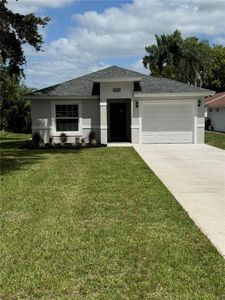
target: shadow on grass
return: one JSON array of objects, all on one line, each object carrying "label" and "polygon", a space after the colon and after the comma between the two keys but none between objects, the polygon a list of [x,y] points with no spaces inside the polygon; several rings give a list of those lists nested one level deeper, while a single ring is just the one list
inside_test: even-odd
[{"label": "shadow on grass", "polygon": [[20,170],[24,168],[25,166],[35,164],[46,158],[45,154],[52,154],[50,155],[59,154],[74,153],[74,154],[78,153],[81,149],[22,149],[18,148],[25,142],[23,141],[10,141],[7,138],[7,142],[0,142],[0,174],[5,175],[11,172]]},{"label": "shadow on grass", "polygon": [[[3,141],[18,141],[18,137],[14,137],[6,135],[4,136],[1,135],[0,140]],[[22,139],[23,141],[25,140],[23,139]]]},{"label": "shadow on grass", "polygon": [[0,147],[2,149],[17,149],[25,142],[23,141],[11,141],[7,140],[6,142],[2,142],[1,140]]}]

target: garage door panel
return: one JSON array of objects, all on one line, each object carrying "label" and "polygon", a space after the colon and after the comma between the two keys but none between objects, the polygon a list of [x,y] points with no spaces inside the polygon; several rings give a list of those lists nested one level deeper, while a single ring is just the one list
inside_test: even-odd
[{"label": "garage door panel", "polygon": [[142,104],[141,114],[142,120],[142,142],[145,143],[193,143],[193,103],[167,103],[162,101],[159,103],[148,103]]}]

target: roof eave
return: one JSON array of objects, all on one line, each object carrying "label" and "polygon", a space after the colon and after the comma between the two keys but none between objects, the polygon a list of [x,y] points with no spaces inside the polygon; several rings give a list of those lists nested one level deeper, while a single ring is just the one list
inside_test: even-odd
[{"label": "roof eave", "polygon": [[63,95],[36,95],[29,94],[25,95],[25,98],[32,100],[33,99],[55,99],[53,100],[62,99],[95,99],[99,100],[101,98],[97,95],[71,95],[67,96]]},{"label": "roof eave", "polygon": [[214,95],[216,93],[213,91],[202,91],[200,92],[188,92],[178,93],[157,93],[134,93],[134,97],[137,98],[173,98],[186,97],[188,98],[205,97],[210,95]]}]

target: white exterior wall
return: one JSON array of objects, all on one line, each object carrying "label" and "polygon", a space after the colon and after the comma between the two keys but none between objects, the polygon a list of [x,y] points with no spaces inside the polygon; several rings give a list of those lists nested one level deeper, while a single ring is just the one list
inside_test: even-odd
[{"label": "white exterior wall", "polygon": [[[100,84],[100,100],[96,99],[74,99],[67,100],[61,99],[32,99],[32,133],[36,132],[40,133],[45,143],[49,141],[49,137],[53,137],[53,142],[59,142],[60,133],[56,133],[54,130],[54,104],[59,103],[79,103],[80,111],[80,129],[79,133],[73,134],[66,133],[68,137],[68,142],[74,142],[74,137],[78,136],[87,138],[91,130],[95,131],[97,136],[97,140],[102,143],[107,143],[108,139],[107,116],[107,102],[114,99],[131,99],[131,143],[136,144],[141,143],[141,125],[140,106],[142,101],[169,101],[175,100],[180,102],[185,101],[189,101],[193,103],[193,123],[194,143],[204,143],[204,104],[202,100],[200,107],[198,107],[200,98],[195,97],[190,99],[190,96],[173,96],[169,94],[159,95],[156,97],[144,97],[133,95],[133,82],[105,82]],[[221,113],[221,124],[223,124],[225,109]],[[113,92],[113,88],[120,88],[121,92]],[[214,113],[219,115],[219,111]],[[220,129],[215,130],[221,130],[221,126]]]},{"label": "white exterior wall", "polygon": [[41,137],[46,144],[49,140],[49,138],[52,134],[52,118],[51,101],[49,100],[44,100],[40,99],[42,100],[32,100],[31,103],[32,103],[31,108],[32,128],[32,134],[36,133],[36,132],[40,133]]},{"label": "white exterior wall", "polygon": [[208,110],[207,114],[208,118],[210,118],[212,126],[214,127],[214,130],[218,131],[225,132],[225,107],[217,107],[219,108],[213,107],[209,107]]},{"label": "white exterior wall", "polygon": [[[201,101],[200,99],[200,101],[196,100],[197,114],[195,124],[195,129],[196,127],[195,134],[195,143],[200,144],[204,144],[205,136],[205,110],[204,101]],[[200,103],[201,102],[201,104],[199,107],[198,102]]]},{"label": "white exterior wall", "polygon": [[101,142],[100,141],[100,115],[99,100],[95,99],[66,100],[62,99],[63,100],[36,99],[32,99],[32,111],[31,109],[32,117],[32,133],[39,132],[45,143],[49,142],[49,137],[53,137],[53,142],[59,143],[61,139],[59,139],[61,132],[56,132],[55,129],[54,110],[55,104],[78,103],[79,105],[79,115],[80,131],[77,133],[66,133],[68,138],[68,142],[74,142],[76,137],[84,137],[87,141],[90,131],[94,131],[96,133],[97,141]]}]

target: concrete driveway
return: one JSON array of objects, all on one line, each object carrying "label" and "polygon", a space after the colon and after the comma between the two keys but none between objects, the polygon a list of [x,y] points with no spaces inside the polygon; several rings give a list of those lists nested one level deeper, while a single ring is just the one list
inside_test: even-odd
[{"label": "concrete driveway", "polygon": [[208,145],[180,145],[168,144],[164,145],[154,144],[149,145],[135,145],[134,147],[138,153],[148,165],[167,187],[205,235],[209,238],[218,251],[225,257],[225,151]]}]

